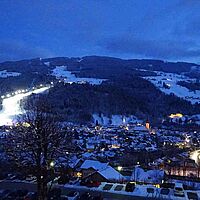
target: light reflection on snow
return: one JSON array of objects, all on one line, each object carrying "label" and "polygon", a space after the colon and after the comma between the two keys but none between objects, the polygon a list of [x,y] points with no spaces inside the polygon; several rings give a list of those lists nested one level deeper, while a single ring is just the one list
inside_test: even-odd
[{"label": "light reflection on snow", "polygon": [[20,114],[22,114],[22,110],[20,106],[20,100],[21,100],[26,97],[32,94],[33,93],[37,94],[45,91],[50,88],[48,87],[44,87],[37,89],[24,93],[19,94],[15,94],[15,95],[8,98],[4,98],[2,102],[2,110],[0,112],[0,126],[5,125],[12,125],[12,122],[15,117]]}]

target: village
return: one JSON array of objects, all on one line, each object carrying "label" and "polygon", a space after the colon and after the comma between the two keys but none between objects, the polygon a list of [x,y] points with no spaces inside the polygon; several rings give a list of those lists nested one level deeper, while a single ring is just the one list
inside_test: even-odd
[{"label": "village", "polygon": [[[132,192],[131,195],[147,195],[158,196],[162,194],[167,198],[171,195],[175,195],[184,199],[187,195],[182,191],[174,191],[175,183],[181,183],[183,189],[190,191],[190,195],[198,197],[200,189],[200,175],[199,156],[198,145],[199,147],[198,131],[181,131],[163,128],[151,128],[150,121],[143,123],[122,124],[121,126],[111,126],[89,125],[80,126],[67,124],[63,125],[63,132],[67,132],[66,140],[63,144],[62,150],[57,159],[50,162],[50,167],[53,172],[53,181],[50,182],[54,185],[61,186],[68,190],[73,189],[77,187],[78,191],[85,188],[102,191],[119,192]],[[17,181],[34,183],[35,179],[31,174],[21,170],[15,172],[9,167],[8,159],[1,149],[1,183]],[[7,135],[12,131],[12,127],[2,127],[1,138],[1,146],[7,142]],[[141,187],[143,192],[134,194],[134,188]],[[165,188],[164,192],[159,188]],[[27,165],[24,162],[24,167]]]}]

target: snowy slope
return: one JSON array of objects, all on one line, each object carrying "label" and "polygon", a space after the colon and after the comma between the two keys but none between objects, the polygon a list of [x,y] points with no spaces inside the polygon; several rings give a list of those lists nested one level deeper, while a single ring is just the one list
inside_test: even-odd
[{"label": "snowy slope", "polygon": [[88,83],[94,85],[98,85],[102,83],[102,82],[106,80],[104,79],[88,78],[79,78],[77,77],[69,71],[67,71],[67,67],[65,66],[58,66],[54,69],[53,70],[52,75],[56,76],[57,79],[61,79],[65,81],[67,83],[77,83],[82,84],[87,82]]},{"label": "snowy slope", "polygon": [[[184,99],[189,101],[194,104],[195,103],[200,103],[200,90],[195,91],[197,92],[190,91],[185,87],[183,87],[177,84],[178,81],[196,81],[193,79],[191,79],[185,76],[172,73],[166,73],[162,72],[154,71],[157,75],[158,76],[154,76],[144,77],[145,79],[150,81],[151,82],[163,92],[167,94],[169,94],[173,93],[177,96]],[[163,87],[163,83],[165,83],[168,87],[169,85],[169,89]]]},{"label": "snowy slope", "polygon": [[108,126],[107,125],[119,126],[122,125],[129,123],[141,123],[142,121],[138,119],[134,116],[132,115],[128,116],[118,115],[113,115],[109,118],[110,117],[104,116],[102,113],[101,117],[97,114],[96,113],[94,114],[93,115],[94,124],[97,120],[100,125]]},{"label": "snowy slope", "polygon": [[7,70],[2,70],[4,71],[0,71],[0,78],[14,77],[17,76],[21,75],[21,73],[15,72],[7,72]]}]

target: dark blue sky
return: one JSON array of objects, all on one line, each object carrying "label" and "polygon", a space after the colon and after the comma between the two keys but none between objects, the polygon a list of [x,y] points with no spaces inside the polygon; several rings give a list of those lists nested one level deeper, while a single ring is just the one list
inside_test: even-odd
[{"label": "dark blue sky", "polygon": [[166,60],[200,62],[200,0],[0,0],[0,61],[9,60],[16,60],[37,57],[70,56],[99,55],[105,55],[126,58],[153,58]]}]

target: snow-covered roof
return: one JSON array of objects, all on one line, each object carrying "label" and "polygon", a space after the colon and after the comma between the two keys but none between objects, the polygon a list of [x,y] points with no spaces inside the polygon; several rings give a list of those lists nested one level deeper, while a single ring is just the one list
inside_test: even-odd
[{"label": "snow-covered roof", "polygon": [[136,167],[133,172],[132,175],[131,179],[134,180],[141,181],[139,182],[152,183],[161,183],[162,180],[164,176],[164,171],[162,170],[150,170],[146,171],[143,169],[139,167]]},{"label": "snow-covered roof", "polygon": [[125,178],[116,170],[110,166],[108,166],[104,169],[97,172],[100,174],[108,180],[121,180]]},{"label": "snow-covered roof", "polygon": [[94,156],[93,155],[93,153],[85,152],[86,153],[82,154],[82,157],[87,158]]},{"label": "snow-covered roof", "polygon": [[102,163],[98,161],[92,160],[85,160],[81,166],[80,168],[83,169],[87,169],[92,168],[96,170],[101,170],[105,169],[108,165],[108,163]]}]

